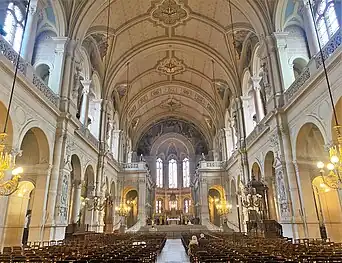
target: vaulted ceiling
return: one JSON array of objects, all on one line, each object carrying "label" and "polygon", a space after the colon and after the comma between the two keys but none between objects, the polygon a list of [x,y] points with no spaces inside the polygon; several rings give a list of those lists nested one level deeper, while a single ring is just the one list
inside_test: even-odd
[{"label": "vaulted ceiling", "polygon": [[[243,60],[246,41],[252,39],[255,44],[258,35],[267,33],[271,24],[266,11],[271,5],[275,5],[275,0],[264,1],[258,0],[231,0],[231,6],[227,0],[112,0],[110,4],[102,0],[80,0],[83,6],[78,8],[78,18],[74,25],[74,37],[95,42],[104,56],[103,61],[109,60],[104,93],[108,97],[115,99],[121,120],[121,127],[129,131],[132,137],[140,138],[150,125],[168,117],[177,118],[190,121],[209,137],[215,134],[216,130],[223,127],[225,110],[233,96],[239,92],[236,70],[234,62],[236,56],[240,65]],[[102,45],[105,40],[108,15],[108,8],[110,8],[109,30],[110,36],[109,46]],[[233,17],[236,42],[233,45],[231,17],[231,13]]]}]

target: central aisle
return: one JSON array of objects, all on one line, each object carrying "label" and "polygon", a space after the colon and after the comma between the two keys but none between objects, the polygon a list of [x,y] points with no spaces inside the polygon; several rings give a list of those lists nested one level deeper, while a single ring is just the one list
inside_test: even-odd
[{"label": "central aisle", "polygon": [[187,255],[180,239],[167,239],[167,240],[163,249],[157,260],[157,263],[190,263],[189,258]]}]

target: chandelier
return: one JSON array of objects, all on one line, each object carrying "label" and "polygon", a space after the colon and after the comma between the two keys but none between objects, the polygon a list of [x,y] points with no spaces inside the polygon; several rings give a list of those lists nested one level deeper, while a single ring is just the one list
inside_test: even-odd
[{"label": "chandelier", "polygon": [[337,144],[332,145],[329,150],[329,158],[330,162],[326,163],[326,164],[320,160],[317,164],[320,174],[325,185],[326,185],[330,188],[335,189],[341,189],[342,183],[341,173],[342,171],[342,138],[340,134],[338,128],[340,127],[335,127],[336,130],[338,135],[337,142]]},{"label": "chandelier", "polygon": [[122,202],[118,205],[120,206],[115,207],[115,211],[120,215],[118,216],[126,217],[128,216],[131,210],[131,206],[125,203],[126,202]]},{"label": "chandelier", "polygon": [[317,168],[319,169],[323,182],[329,187],[333,189],[341,189],[342,181],[341,177],[342,167],[342,137],[340,131],[340,127],[334,102],[327,70],[325,62],[325,57],[322,48],[321,40],[319,36],[316,20],[315,21],[314,3],[310,0],[308,2],[313,20],[316,36],[319,48],[320,55],[322,60],[322,63],[330,101],[333,111],[334,123],[335,121],[334,130],[336,131],[337,139],[337,143],[333,141],[333,145],[329,149],[329,158],[330,162],[326,164],[320,160],[317,164]]},{"label": "chandelier", "polygon": [[23,31],[19,51],[16,58],[15,69],[11,90],[7,112],[3,131],[0,135],[0,196],[8,196],[15,192],[18,188],[19,180],[23,171],[22,167],[16,167],[16,157],[18,153],[12,150],[11,151],[7,151],[6,147],[8,135],[6,131],[7,131],[7,127],[9,118],[9,114],[13,98],[16,81],[17,76],[19,67],[20,57],[24,35],[28,18],[31,0],[27,2]]},{"label": "chandelier", "polygon": [[112,205],[112,201],[108,196],[102,203],[102,197],[96,196],[94,196],[90,198],[85,198],[82,202],[82,206],[83,206],[89,211],[103,211],[107,205]]},{"label": "chandelier", "polygon": [[219,215],[226,215],[230,213],[232,209],[232,204],[231,204],[225,199],[219,199],[217,198],[213,201],[215,201],[215,206]]}]

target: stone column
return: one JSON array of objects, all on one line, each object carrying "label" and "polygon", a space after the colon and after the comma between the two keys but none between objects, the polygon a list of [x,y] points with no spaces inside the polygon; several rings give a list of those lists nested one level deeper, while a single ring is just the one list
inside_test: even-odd
[{"label": "stone column", "polygon": [[202,225],[204,225],[208,224],[209,221],[210,223],[209,217],[208,198],[208,188],[207,179],[205,178],[203,178],[203,174],[201,172],[200,177],[200,194],[201,212],[201,221]]},{"label": "stone column", "polygon": [[69,82],[70,74],[72,74],[72,60],[74,56],[75,44],[72,40],[71,42],[67,37],[52,37],[55,44],[55,54],[53,63],[54,67],[51,71],[48,85],[51,89],[53,91],[57,94],[62,94],[60,95],[66,98],[61,99],[66,101],[68,96]]},{"label": "stone column", "polygon": [[91,80],[87,80],[85,81],[81,81],[82,84],[84,88],[83,89],[82,106],[81,104],[80,120],[81,122],[86,128],[88,123],[89,104],[89,94],[91,82]]},{"label": "stone column", "polygon": [[38,25],[39,13],[42,12],[43,4],[41,0],[35,0],[31,1],[28,17],[24,34],[22,46],[22,51],[21,55],[27,62],[31,63],[35,44],[37,28]]},{"label": "stone column", "polygon": [[242,109],[244,117],[243,117],[245,129],[245,133],[246,137],[252,132],[254,128],[253,119],[252,112],[250,108],[251,107],[250,102],[251,99],[253,99],[249,96],[241,96],[242,105]]},{"label": "stone column", "polygon": [[138,220],[140,220],[141,225],[145,225],[146,221],[146,209],[145,205],[146,197],[146,177],[144,173],[140,174],[139,173],[139,178],[138,180],[139,186],[139,190],[138,209]]},{"label": "stone column", "polygon": [[[49,186],[51,171],[52,166],[48,165],[36,165],[34,168],[35,171],[31,171],[37,175],[35,188],[34,193],[34,200],[32,210],[32,214],[31,218],[29,236],[28,241],[41,241],[45,240],[44,235],[45,228],[47,221],[47,215],[46,210],[48,198],[48,194]],[[28,171],[25,171],[26,174]]]},{"label": "stone column", "polygon": [[281,70],[280,71],[282,76],[283,90],[284,90],[288,89],[295,79],[292,63],[290,66],[289,61],[289,60],[287,52],[287,38],[289,34],[288,32],[274,32],[273,34],[276,44],[279,61]]},{"label": "stone column", "polygon": [[304,23],[305,31],[306,31],[307,43],[308,43],[311,57],[315,55],[319,52],[319,47],[318,40],[316,36],[315,27],[313,20],[312,14],[309,3],[310,0],[302,0],[303,2],[303,7],[301,11],[302,11]]},{"label": "stone column", "polygon": [[73,198],[72,215],[72,223],[76,223],[79,221],[81,205],[81,194],[82,186],[81,181],[76,180],[74,183],[74,191]]},{"label": "stone column", "polygon": [[120,139],[121,135],[120,137],[122,131],[120,130],[113,130],[112,135],[113,139],[112,140],[112,150],[113,156],[116,161],[119,161],[119,143]]},{"label": "stone column", "polygon": [[255,94],[255,101],[257,118],[257,122],[259,122],[263,119],[265,115],[263,103],[261,92],[260,81],[261,81],[261,77],[258,76],[254,77],[251,77]]},{"label": "stone column", "polygon": [[65,133],[65,127],[62,127],[66,124],[63,119],[60,124],[57,125],[62,126],[58,129],[57,129],[56,133],[53,157],[53,164],[49,186],[48,202],[47,209],[47,215],[48,219],[47,222],[46,227],[50,227],[49,233],[46,233],[44,237],[45,240],[52,240],[57,238],[53,229],[56,223],[55,219],[55,215],[57,215],[57,207],[56,205],[58,201],[57,198],[58,183],[62,175],[62,170],[64,165],[64,161],[65,151],[67,143],[67,136]]}]

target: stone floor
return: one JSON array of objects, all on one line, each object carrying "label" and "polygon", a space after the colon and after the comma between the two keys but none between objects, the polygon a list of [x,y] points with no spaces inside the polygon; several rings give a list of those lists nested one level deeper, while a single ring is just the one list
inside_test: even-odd
[{"label": "stone floor", "polygon": [[189,258],[187,255],[183,246],[180,239],[167,239],[166,243],[162,251],[157,260],[157,263],[190,263]]}]

